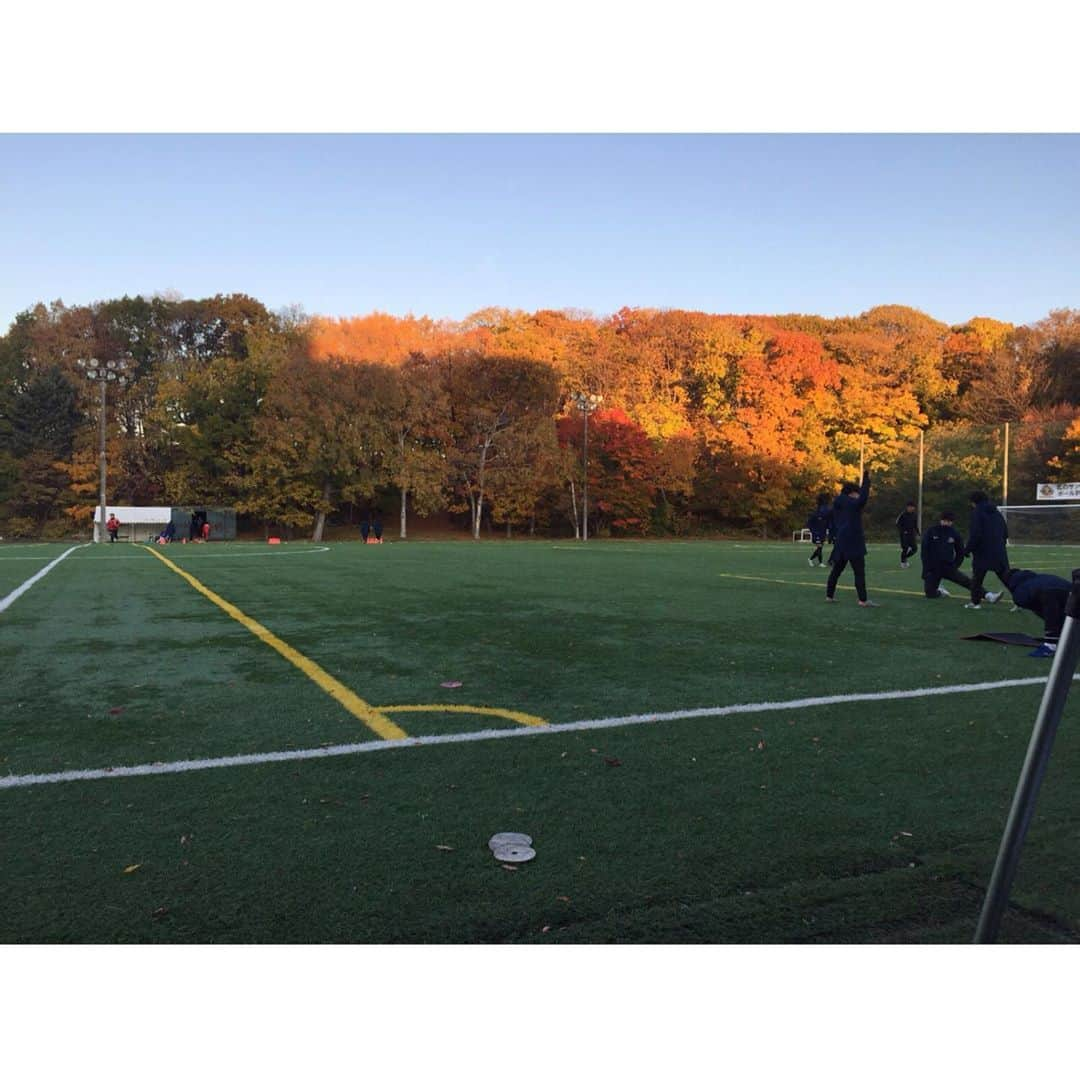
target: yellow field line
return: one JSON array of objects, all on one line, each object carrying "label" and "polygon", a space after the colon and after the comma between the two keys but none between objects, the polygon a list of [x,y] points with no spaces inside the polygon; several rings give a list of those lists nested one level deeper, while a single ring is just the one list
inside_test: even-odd
[{"label": "yellow field line", "polygon": [[511,720],[524,726],[535,727],[547,726],[547,721],[531,714],[494,707],[483,707],[463,705],[430,704],[432,705],[398,705],[381,707],[383,713],[406,712],[437,712],[494,716]]},{"label": "yellow field line", "polygon": [[[716,576],[742,580],[775,583],[820,589],[824,590],[825,580],[817,582],[802,582],[754,576],[725,573],[720,572]],[[912,596],[924,597],[925,593],[908,590],[891,589],[886,587],[871,586],[868,581],[867,586],[868,591],[881,592]],[[848,589],[853,587],[846,585],[838,585],[838,588]]]},{"label": "yellow field line", "polygon": [[191,585],[195,589],[300,670],[335,700],[376,734],[387,740],[408,738],[406,732],[324,670],[317,664],[293,648],[255,620],[245,614],[153,548],[145,548]]}]

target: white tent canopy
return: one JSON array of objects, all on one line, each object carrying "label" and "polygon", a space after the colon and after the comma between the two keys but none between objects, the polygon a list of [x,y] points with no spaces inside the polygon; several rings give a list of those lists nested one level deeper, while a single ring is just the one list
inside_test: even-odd
[{"label": "white tent canopy", "polygon": [[[133,541],[149,540],[156,536],[172,518],[172,507],[122,506],[106,506],[106,517],[114,513],[122,525],[118,538]],[[94,516],[94,539],[104,538],[101,522],[101,507],[96,506]]]}]

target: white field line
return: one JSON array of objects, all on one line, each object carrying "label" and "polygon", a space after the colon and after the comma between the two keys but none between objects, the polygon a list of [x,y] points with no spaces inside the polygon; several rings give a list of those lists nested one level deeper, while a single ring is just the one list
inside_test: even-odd
[{"label": "white field line", "polygon": [[404,748],[589,731],[688,719],[783,711],[834,705],[940,696],[1043,684],[1047,681],[1045,676],[992,682],[806,698],[776,702],[763,702],[645,714],[551,724],[543,727],[518,727],[442,735],[411,737],[398,740],[377,740],[301,750],[282,751],[116,767],[0,777],[0,789],[35,786],[52,783],[188,772],[208,769],[333,757]]},{"label": "white field line", "polygon": [[0,614],[5,610],[36,583],[73,552],[88,545],[78,545],[68,549],[55,559],[24,582],[2,599],[0,599]]},{"label": "white field line", "polygon": [[[268,557],[281,557],[287,555],[296,555],[329,552],[330,547],[317,547],[317,548],[283,551],[266,551],[239,553],[229,553],[199,555],[186,562],[182,562],[182,556],[169,555],[175,557],[178,565],[191,566],[206,559]],[[108,557],[110,561],[130,559],[146,563],[142,557],[134,554],[123,554]],[[145,565],[153,566],[152,562]]]}]

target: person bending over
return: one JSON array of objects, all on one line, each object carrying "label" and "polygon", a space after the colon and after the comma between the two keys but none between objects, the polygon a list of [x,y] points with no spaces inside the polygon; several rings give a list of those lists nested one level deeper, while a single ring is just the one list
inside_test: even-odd
[{"label": "person bending over", "polygon": [[1043,619],[1042,644],[1028,655],[1035,658],[1048,658],[1054,655],[1063,628],[1068,597],[1072,587],[1071,582],[1055,575],[1020,569],[1005,570],[1004,581],[1018,607],[1032,612]]}]

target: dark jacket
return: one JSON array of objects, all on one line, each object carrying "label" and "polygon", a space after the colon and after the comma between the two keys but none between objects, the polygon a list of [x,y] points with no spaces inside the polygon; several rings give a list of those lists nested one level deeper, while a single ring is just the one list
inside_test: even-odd
[{"label": "dark jacket", "polygon": [[965,553],[972,556],[973,569],[977,571],[1009,566],[1005,543],[1008,536],[1007,522],[995,505],[989,499],[975,505],[971,517],[969,537]]},{"label": "dark jacket", "polygon": [[923,577],[940,574],[959,566],[964,558],[964,540],[955,528],[938,523],[929,527],[923,535],[920,554],[923,568]]},{"label": "dark jacket", "polygon": [[833,555],[847,559],[864,557],[867,551],[862,522],[862,512],[868,499],[870,484],[870,474],[868,469],[864,475],[861,487],[857,498],[842,494],[835,499],[832,510],[833,522],[832,529],[835,546]]},{"label": "dark jacket", "polygon": [[832,509],[826,506],[818,506],[807,520],[805,527],[811,531],[812,539],[815,544],[823,544],[831,537]]},{"label": "dark jacket", "polygon": [[901,535],[914,534],[917,530],[917,516],[915,512],[910,512],[905,510],[896,518],[896,525]]},{"label": "dark jacket", "polygon": [[1013,570],[1008,577],[1007,586],[1017,606],[1043,615],[1042,598],[1046,592],[1051,591],[1069,593],[1072,587],[1071,582],[1052,574],[1042,574],[1026,570]]}]

